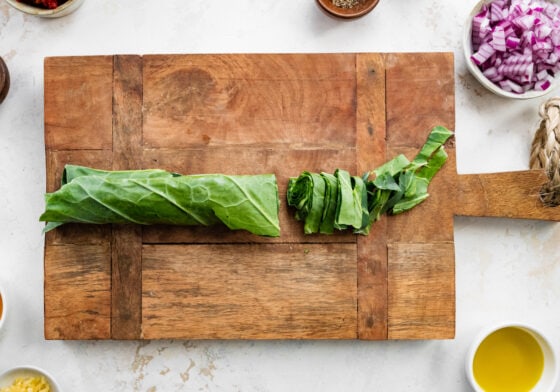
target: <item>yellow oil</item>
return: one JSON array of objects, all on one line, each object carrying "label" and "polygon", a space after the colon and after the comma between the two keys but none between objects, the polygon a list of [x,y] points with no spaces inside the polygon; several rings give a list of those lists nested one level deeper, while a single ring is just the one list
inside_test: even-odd
[{"label": "yellow oil", "polygon": [[0,320],[2,319],[3,315],[3,300],[1,294],[0,296]]},{"label": "yellow oil", "polygon": [[474,379],[485,392],[528,392],[536,385],[542,374],[544,366],[544,356],[540,345],[532,335],[526,331],[516,327],[507,327],[495,331],[483,340],[476,352],[473,363]]}]

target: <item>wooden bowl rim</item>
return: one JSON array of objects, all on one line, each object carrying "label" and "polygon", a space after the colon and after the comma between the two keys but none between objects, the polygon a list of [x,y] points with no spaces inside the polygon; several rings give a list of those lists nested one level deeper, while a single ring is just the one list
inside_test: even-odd
[{"label": "wooden bowl rim", "polygon": [[332,2],[332,0],[317,0],[321,7],[325,10],[332,15],[343,18],[347,18],[347,19],[360,17],[368,13],[375,8],[378,4],[380,0],[364,0],[368,4],[363,7],[357,7],[356,11],[352,11],[352,8],[347,9],[336,7]]}]

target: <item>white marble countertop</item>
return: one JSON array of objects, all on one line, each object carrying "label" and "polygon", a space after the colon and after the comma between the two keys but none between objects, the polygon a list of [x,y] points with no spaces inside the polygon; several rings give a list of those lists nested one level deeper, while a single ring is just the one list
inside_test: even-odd
[{"label": "white marble countertop", "polygon": [[374,11],[361,19],[346,21],[326,16],[313,0],[261,1],[252,0],[164,0],[87,0],[75,13],[60,19],[48,20],[24,15],[0,0],[0,53],[10,69],[12,84],[7,98],[0,108],[0,283],[8,293],[10,313],[0,337],[0,372],[17,365],[30,364],[50,370],[65,391],[360,391],[470,391],[464,372],[464,359],[470,343],[480,329],[504,320],[517,320],[534,325],[549,335],[557,351],[560,347],[560,224],[524,220],[455,218],[456,276],[456,336],[455,340],[374,342],[352,341],[215,341],[79,342],[45,341],[43,337],[43,237],[38,217],[42,211],[45,183],[43,121],[43,57],[59,55],[178,53],[309,52],[380,52],[451,51],[455,53],[457,154],[459,173],[495,172],[527,169],[531,142],[539,105],[559,91],[531,101],[514,101],[496,97],[483,89],[467,72],[460,47],[464,21],[476,1],[422,0],[382,0]]}]

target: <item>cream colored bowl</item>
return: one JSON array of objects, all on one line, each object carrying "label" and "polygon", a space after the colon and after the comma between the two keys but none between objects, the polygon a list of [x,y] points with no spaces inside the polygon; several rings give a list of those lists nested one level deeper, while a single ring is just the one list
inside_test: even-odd
[{"label": "cream colored bowl", "polygon": [[28,5],[17,1],[18,0],[6,0],[11,6],[25,13],[42,17],[48,18],[52,18],[61,17],[67,15],[71,13],[81,6],[84,0],[69,0],[65,3],[54,9],[45,9]]},{"label": "cream colored bowl", "polygon": [[536,341],[542,350],[544,358],[544,366],[542,374],[538,382],[532,390],[532,392],[552,392],[557,382],[559,369],[557,359],[553,348],[549,340],[540,332],[533,327],[527,325],[522,323],[503,323],[483,330],[474,340],[466,358],[466,375],[474,391],[479,392],[484,392],[475,379],[474,375],[473,366],[475,355],[482,342],[492,333],[505,328],[511,327],[520,329],[530,334]]},{"label": "cream colored bowl", "polygon": [[[473,53],[471,35],[472,37],[472,23],[473,17],[479,13],[483,5],[492,2],[491,0],[480,0],[475,6],[468,17],[465,25],[463,37],[463,51],[468,70],[485,88],[497,95],[504,97],[516,99],[529,99],[543,96],[553,91],[560,84],[560,73],[557,73],[554,80],[549,88],[543,91],[532,90],[519,94],[506,91],[502,89],[484,76],[482,72],[476,64],[470,58]],[[552,1],[556,3],[560,3],[560,1]]]},{"label": "cream colored bowl", "polygon": [[58,384],[52,376],[46,371],[41,369],[34,366],[21,366],[9,370],[1,374],[0,375],[0,388],[4,388],[10,386],[17,378],[24,377],[44,377],[47,382],[50,386],[51,392],[62,392]]}]

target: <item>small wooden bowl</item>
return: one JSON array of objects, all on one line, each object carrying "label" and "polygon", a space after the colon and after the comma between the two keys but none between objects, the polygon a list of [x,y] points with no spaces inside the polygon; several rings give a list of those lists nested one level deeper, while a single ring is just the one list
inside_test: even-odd
[{"label": "small wooden bowl", "polygon": [[356,18],[364,15],[368,13],[376,7],[380,0],[358,0],[358,4],[351,8],[345,8],[339,7],[334,4],[334,0],[317,0],[320,6],[326,11],[332,15],[343,18]]},{"label": "small wooden bowl", "polygon": [[10,85],[10,78],[8,69],[3,59],[0,56],[0,104],[3,102],[8,92]]}]

